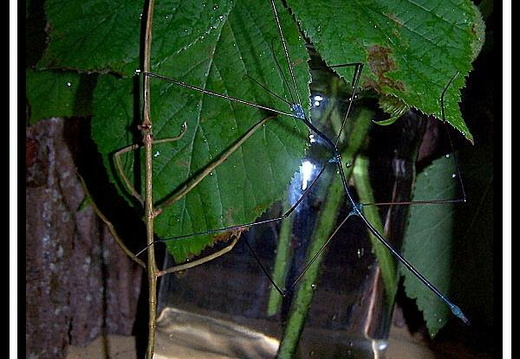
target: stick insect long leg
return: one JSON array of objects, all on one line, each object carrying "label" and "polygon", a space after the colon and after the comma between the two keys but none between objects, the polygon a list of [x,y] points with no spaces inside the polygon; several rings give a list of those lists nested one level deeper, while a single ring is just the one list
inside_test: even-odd
[{"label": "stick insect long leg", "polygon": [[[207,176],[216,168],[224,162],[248,139],[261,127],[269,120],[273,118],[271,115],[258,122],[253,126],[235,143],[230,146],[219,158],[212,162],[201,172],[193,178],[179,191],[172,196],[160,206],[156,207],[155,212],[156,215],[160,214],[163,208],[174,203],[182,198],[194,188]],[[224,248],[210,255],[185,264],[170,267],[161,271],[159,275],[173,272],[182,271],[202,264],[219,257],[230,251],[236,244],[240,236],[240,232],[237,233],[230,244]],[[140,145],[131,145],[120,150],[115,153],[115,159],[116,167],[120,176],[130,192],[142,205],[143,201],[141,197],[133,187],[130,180],[124,172],[121,160],[121,156],[125,153],[138,149]],[[153,144],[165,143],[179,140],[186,133],[186,124],[183,124],[180,134],[174,138],[154,140]],[[150,246],[148,246],[133,256],[136,258]],[[235,231],[240,229],[240,227],[233,227]]]},{"label": "stick insect long leg", "polygon": [[[304,117],[300,118],[317,136],[321,137],[326,145],[332,151],[332,161],[337,164],[338,171],[342,181],[346,196],[352,207],[352,211],[349,215],[354,215],[361,218],[371,233],[409,270],[425,285],[437,295],[440,299],[446,303],[454,315],[460,318],[465,324],[469,324],[469,321],[459,308],[453,303],[443,294],[410,263],[386,240],[370,222],[363,213],[362,208],[353,197],[348,188],[348,180],[342,166],[341,155],[337,147],[339,137],[350,112],[350,107],[353,101],[350,101],[348,110],[337,138],[336,142],[332,142],[330,139],[317,129]],[[296,88],[296,83],[291,64],[288,50],[276,7],[275,1],[271,0],[273,11],[282,42],[285,56],[289,67],[291,78]],[[441,97],[442,112],[444,117],[444,95],[454,79],[459,74],[455,74],[442,92]],[[356,66],[353,88],[356,89],[360,76],[355,76],[361,73],[362,66]],[[325,244],[311,261],[312,263],[329,241]],[[460,177],[460,171],[457,165],[458,174]],[[444,199],[438,203],[446,203]],[[352,98],[356,97],[354,92]],[[465,193],[463,199],[465,202]]]}]

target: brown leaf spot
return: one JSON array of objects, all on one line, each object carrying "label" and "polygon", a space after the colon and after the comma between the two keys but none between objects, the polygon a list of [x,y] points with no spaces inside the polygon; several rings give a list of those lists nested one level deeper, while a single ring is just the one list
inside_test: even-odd
[{"label": "brown leaf spot", "polygon": [[382,86],[386,86],[392,88],[402,91],[405,91],[405,85],[400,81],[396,81],[386,76],[388,72],[397,69],[396,65],[392,57],[392,53],[389,48],[373,45],[368,48],[368,62],[371,70],[377,77],[377,82],[371,84],[377,91],[381,91]]}]

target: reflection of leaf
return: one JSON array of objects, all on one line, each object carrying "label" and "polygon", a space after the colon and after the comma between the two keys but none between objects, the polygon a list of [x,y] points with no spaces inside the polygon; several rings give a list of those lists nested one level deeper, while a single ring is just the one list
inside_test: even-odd
[{"label": "reflection of leaf", "polygon": [[[366,86],[374,88],[382,94],[394,96],[410,106],[441,118],[440,95],[456,72],[461,73],[447,92],[446,99],[446,119],[469,139],[471,135],[463,121],[458,106],[460,99],[460,90],[463,86],[465,77],[471,69],[471,63],[478,53],[483,42],[483,25],[479,12],[471,1],[441,2],[434,0],[411,1],[407,0],[397,1],[378,0],[362,1],[350,1],[334,0],[325,2],[292,0],[288,1],[305,31],[323,58],[331,65],[360,62],[368,65],[363,76],[362,83]],[[336,68],[339,73],[348,79],[352,76],[346,73],[347,68]]]},{"label": "reflection of leaf", "polygon": [[[404,239],[403,254],[411,263],[443,293],[448,293],[451,276],[451,251],[453,238],[453,224],[454,204],[431,204],[429,205],[416,205],[411,207],[409,222]],[[457,178],[452,177],[456,170],[453,158],[444,157],[434,161],[431,165],[418,175],[414,192],[414,198],[429,199],[454,199],[460,191],[460,184]],[[417,298],[417,306],[422,311],[431,335],[434,336],[445,324],[451,314],[447,306],[409,271],[402,267],[402,273],[405,278],[405,289],[408,297],[413,299]]]}]

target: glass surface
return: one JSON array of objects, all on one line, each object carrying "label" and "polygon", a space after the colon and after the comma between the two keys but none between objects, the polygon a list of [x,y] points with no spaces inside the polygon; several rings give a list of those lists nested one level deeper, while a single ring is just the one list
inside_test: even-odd
[{"label": "glass surface", "polygon": [[[276,218],[297,204],[290,216],[283,220],[249,228],[231,252],[198,267],[161,279],[156,350],[156,358],[275,358],[279,349],[280,357],[303,358],[383,358],[390,329],[397,280],[396,263],[392,260],[383,266],[373,250],[373,242],[365,224],[358,216],[348,216],[352,211],[330,149],[319,135],[311,134],[307,156],[288,187],[286,200],[273,206],[263,219]],[[397,202],[409,200],[414,176],[414,164],[424,121],[411,113],[386,127],[370,124],[378,115],[376,110],[363,110],[365,104],[373,106],[371,98],[359,98],[336,144],[343,157],[346,173],[349,178],[349,190],[354,198],[362,197],[361,182],[365,180],[371,183],[369,191],[375,202]],[[316,70],[314,74],[312,120],[314,125],[334,142],[348,107],[349,87],[326,72]],[[399,248],[406,222],[407,206],[401,205],[383,206],[365,206],[365,212],[370,207],[380,216],[382,234]],[[354,159],[349,152],[349,145],[355,141],[351,135],[355,118],[368,123],[370,131],[363,139]],[[284,297],[275,290],[272,281],[282,289],[289,289]],[[360,163],[369,163],[364,176]],[[340,228],[339,223],[348,217]]]}]

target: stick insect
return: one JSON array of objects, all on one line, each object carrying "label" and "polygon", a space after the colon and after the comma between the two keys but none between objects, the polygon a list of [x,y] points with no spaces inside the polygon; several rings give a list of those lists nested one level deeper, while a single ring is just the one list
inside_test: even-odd
[{"label": "stick insect", "polygon": [[[274,112],[302,120],[309,129],[326,144],[332,154],[331,161],[340,165],[340,157],[335,143],[317,129],[306,119],[301,106],[301,100],[293,101],[291,107],[292,113],[277,111],[271,108],[235,98],[233,99],[228,96],[179,82],[153,73],[145,72],[145,76],[157,78],[209,95],[223,98],[263,110]],[[419,278],[443,300],[445,300],[450,307],[452,311],[464,321],[466,321],[465,317],[457,306],[452,303],[407,262],[392,246],[388,244],[362,212],[361,208],[351,196],[348,186],[346,176],[341,165],[338,168],[346,195],[353,206],[353,210],[351,214],[357,216],[363,220],[369,229],[382,243],[386,243],[387,247],[396,256]],[[213,230],[213,234],[231,230],[238,230],[258,225],[281,220],[287,217],[293,209],[293,208],[280,217],[270,219],[266,222],[261,222],[247,223],[242,225],[236,226],[218,228]],[[290,61],[283,33],[280,33],[280,36],[286,60],[290,65]],[[166,205],[175,202],[187,192],[180,192],[181,196],[176,195],[163,203]],[[295,76],[291,72],[293,67],[289,66],[289,78],[295,86]],[[193,233],[183,237],[191,237],[204,234],[211,234],[211,232]],[[274,8],[278,30],[281,31],[281,25],[278,19],[276,8]],[[358,81],[360,69],[356,70],[354,84]],[[285,294],[286,289],[278,288],[279,293]],[[169,241],[173,239],[164,239],[161,241]],[[314,262],[315,259],[311,259],[310,263]],[[299,278],[293,283],[298,283]],[[177,240],[182,239],[177,236]]]},{"label": "stick insect", "polygon": [[[343,169],[339,153],[336,148],[334,141],[317,129],[313,125],[304,114],[301,100],[291,101],[293,105],[291,109],[292,113],[283,111],[274,111],[271,107],[262,105],[248,101],[242,100],[225,95],[226,96],[219,95],[219,92],[207,90],[203,87],[188,85],[187,82],[181,82],[147,71],[146,66],[144,69],[144,76],[149,79],[152,78],[160,79],[167,83],[174,84],[177,89],[180,86],[190,90],[197,90],[200,94],[207,95],[222,99],[231,100],[235,100],[229,103],[234,102],[230,107],[247,106],[266,111],[269,115],[263,114],[265,121],[272,120],[269,116],[274,112],[299,120],[300,123],[291,128],[285,128],[286,131],[292,133],[292,138],[297,138],[297,142],[303,143],[301,135],[307,130],[311,132],[322,141],[329,150],[332,155],[330,159],[331,163],[337,165],[343,188],[353,208],[351,215],[361,218],[369,229],[371,233],[384,243],[385,239],[373,226],[363,213],[361,208],[355,199],[351,197],[348,187],[348,180]],[[182,183],[178,186],[178,190],[174,191],[174,195],[170,196],[168,194],[156,197],[162,198],[159,211],[167,209],[174,202],[183,201],[186,195],[192,187],[192,183],[202,185],[202,179],[208,177],[213,177],[218,174],[216,166],[209,165],[208,171],[198,169],[194,176],[195,180],[191,182]],[[295,85],[296,80],[296,75],[292,73],[292,68],[288,52],[288,46],[286,42],[285,36],[281,31],[281,24],[279,20],[277,11],[274,7],[274,2],[270,2],[273,7],[278,31],[280,31],[279,36],[282,40],[282,46],[285,61],[289,63],[289,73],[286,78],[291,82]],[[208,227],[214,229],[213,233],[206,231],[202,233],[211,236],[211,235],[229,230],[240,230],[245,227],[256,226],[253,222],[244,222],[244,225],[225,226],[208,223]],[[219,155],[217,161],[212,163],[220,165],[220,159],[225,160],[231,159],[231,153],[236,151],[240,148],[242,143],[238,146],[231,145],[230,150]],[[465,320],[464,316],[457,307],[448,301],[448,303],[455,315],[458,315],[461,319]],[[359,68],[356,73],[353,87],[356,89],[360,74]],[[193,249],[181,248],[184,255],[193,253]],[[261,125],[251,127],[252,131],[251,134],[259,128],[263,127],[263,122],[256,122]],[[161,152],[165,150],[159,150],[154,154],[156,159],[161,160]],[[285,78],[281,81],[282,87],[286,87],[287,81]],[[122,167],[121,162],[116,160],[118,168]],[[447,300],[443,295],[439,293],[442,300]],[[167,240],[166,236],[162,235],[163,241]],[[237,130],[231,127],[226,131]],[[186,237],[194,237],[194,234],[184,236]],[[212,121],[208,118],[200,120],[207,121]],[[283,124],[277,130],[283,130]],[[179,242],[180,237],[177,237],[175,242]],[[124,182],[128,185],[129,181],[125,179]],[[130,150],[124,150],[120,153],[128,152]],[[180,167],[184,166],[187,167],[186,164],[180,164]],[[202,243],[201,248],[207,244]],[[234,218],[231,213],[229,218]],[[399,255],[394,251],[393,255]],[[257,88],[259,83],[263,83],[259,81],[256,86]],[[201,98],[194,94],[194,97]],[[208,96],[201,96],[205,99]],[[197,104],[196,100],[193,105]],[[405,259],[401,258],[402,262]],[[300,86],[296,85],[295,88]],[[170,242],[174,240],[168,240]]]},{"label": "stick insect", "polygon": [[[318,138],[331,153],[330,162],[337,164],[337,168],[348,200],[352,205],[353,209],[351,215],[358,216],[365,224],[371,233],[379,239],[393,254],[427,286],[437,294],[440,298],[446,302],[455,315],[459,317],[465,322],[467,321],[464,315],[457,306],[452,303],[425,278],[404,258],[394,249],[370,222],[363,213],[361,206],[352,196],[348,187],[348,181],[341,163],[341,156],[337,148],[337,141],[333,141],[319,130],[309,121],[304,113],[298,91],[294,90],[294,94],[290,93],[291,97],[295,97],[289,104],[292,113],[278,110],[262,105],[220,94],[216,92],[195,86],[160,75],[149,72],[145,72],[145,76],[165,81],[187,89],[200,92],[206,95],[217,97],[236,102],[243,105],[258,108],[258,109],[291,117],[300,120],[307,126],[314,136]],[[288,51],[288,47],[276,7],[274,0],[271,3],[283,49],[285,60],[289,65],[288,67],[290,84],[293,88],[297,88],[296,80]],[[201,233],[193,233],[183,236],[160,240],[163,241],[169,241],[178,240],[184,237],[188,237],[213,233],[217,233],[264,224],[267,222],[252,222],[236,226],[231,226],[219,228]],[[355,89],[359,80],[362,64],[355,64],[356,69],[354,74],[353,87]],[[267,220],[269,222],[282,220],[288,216],[296,206],[296,204],[286,213],[280,217]],[[348,108],[346,118],[347,118],[350,112],[350,108]],[[444,101],[444,93],[440,97]],[[167,205],[174,201],[166,201]],[[173,197],[176,202],[178,197]],[[444,199],[438,202],[445,202]],[[285,292],[281,288],[280,292]],[[256,83],[262,87],[262,84]]]}]

